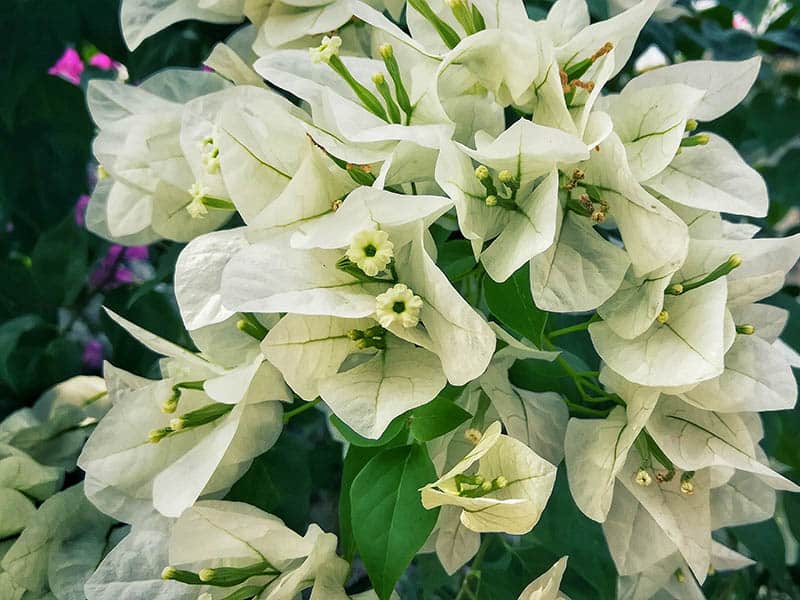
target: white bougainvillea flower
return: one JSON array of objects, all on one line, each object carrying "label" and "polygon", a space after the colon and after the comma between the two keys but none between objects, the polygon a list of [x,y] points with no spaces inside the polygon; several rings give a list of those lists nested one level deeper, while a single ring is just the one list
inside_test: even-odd
[{"label": "white bougainvillea flower", "polygon": [[[559,201],[559,177],[555,166],[559,163],[573,163],[588,156],[587,148],[579,139],[552,128],[546,128],[521,119],[494,141],[479,137],[476,151],[463,146],[443,145],[437,162],[436,181],[455,203],[461,231],[473,244],[473,248],[491,277],[502,282],[533,257],[547,250],[555,240]],[[481,252],[482,243],[493,239],[492,243]]]},{"label": "white bougainvillea flower", "polygon": [[603,526],[610,552],[620,575],[634,575],[678,551],[699,581],[704,581],[711,561],[710,480],[708,470],[697,471],[692,477],[694,489],[692,494],[681,492],[682,478],[677,475],[670,480],[643,485],[632,478],[640,464],[641,458],[635,447],[630,453],[622,474],[618,477],[612,505]]},{"label": "white bougainvillea flower", "polygon": [[[438,99],[434,102],[428,93],[417,98],[409,96],[408,101],[412,105],[411,116],[404,120],[392,119],[378,93],[373,82],[374,75],[385,83],[393,79],[383,60],[360,57],[336,56],[340,69],[349,73],[346,79],[326,63],[314,64],[307,51],[293,50],[279,50],[258,59],[254,66],[257,72],[274,85],[308,102],[314,122],[307,126],[309,134],[330,153],[347,162],[360,165],[378,162],[389,158],[400,141],[407,141],[423,148],[436,149],[441,139],[449,139],[454,128],[439,107]],[[417,70],[414,64],[403,66],[410,75],[401,76],[405,90],[415,90],[418,85],[410,79],[420,71],[427,72],[425,68]],[[407,55],[418,61],[426,62],[432,59],[422,54],[416,53]],[[348,84],[352,80],[356,86],[357,92]]]},{"label": "white bougainvillea flower", "polygon": [[[647,447],[660,450],[645,461],[637,449],[632,449],[623,472],[619,475],[612,506],[603,528],[620,575],[635,575],[678,550],[698,580],[704,581],[713,553],[710,534],[712,529],[760,521],[771,517],[775,507],[775,489],[798,490],[797,486],[771,470],[766,457],[757,444],[763,435],[759,419],[751,414],[719,414],[690,407],[676,397],[662,396],[647,425],[647,431],[652,437]],[[632,476],[652,459],[672,464],[667,471],[658,472],[657,482],[643,482]]]},{"label": "white bougainvillea flower", "polygon": [[590,153],[590,159],[578,165],[585,177],[576,183],[575,190],[583,190],[595,206],[599,203],[601,211],[607,206],[607,216],[614,221],[630,258],[633,272],[637,276],[647,275],[651,277],[674,271],[682,264],[687,255],[689,238],[686,224],[662,203],[643,189],[627,165],[627,156],[623,143],[616,134],[611,134]]},{"label": "white bougainvillea flower", "polygon": [[703,97],[698,101],[690,112],[690,116],[701,121],[711,121],[725,114],[741,102],[756,80],[761,62],[761,57],[757,56],[744,61],[689,61],[646,71],[626,84],[626,90],[631,91],[672,84],[682,84],[704,91]]},{"label": "white bougainvillea flower", "polygon": [[500,531],[515,534],[523,534],[531,530],[538,521],[554,485],[556,468],[519,441],[501,434],[501,425],[497,421],[486,429],[477,445],[456,465],[436,481],[427,485],[421,490],[423,506],[428,509],[446,505],[453,505],[462,508],[460,519],[467,528],[479,532]]},{"label": "white bougainvillea flower", "polygon": [[676,466],[688,472],[715,466],[733,468],[755,474],[777,490],[800,491],[799,487],[761,462],[759,458],[758,442],[764,432],[753,430],[750,415],[746,413],[724,413],[701,410],[685,403],[677,397],[667,396],[660,400],[647,426],[648,431],[659,446]]},{"label": "white bougainvillea flower", "polygon": [[[439,359],[430,351],[402,340],[384,330],[373,319],[348,319],[335,317],[288,314],[271,329],[262,343],[262,352],[282,373],[290,387],[303,399],[310,400],[320,396],[335,414],[359,434],[373,439],[379,437],[394,418],[433,399],[446,383]],[[357,360],[346,369],[345,362],[348,358]]]},{"label": "white bougainvillea flower", "polygon": [[[420,224],[412,240],[401,248],[395,245],[394,275],[372,278],[360,272],[352,272],[340,262],[350,241],[339,243],[339,250],[297,250],[288,248],[279,236],[253,245],[235,255],[223,272],[223,303],[230,310],[252,311],[257,313],[290,312],[299,314],[362,318],[376,315],[377,297],[401,282],[423,301],[418,316],[425,330],[409,327],[392,328],[392,333],[428,348],[438,355],[449,381],[455,385],[461,385],[480,375],[488,364],[495,345],[494,334],[480,315],[464,301],[426,252]],[[424,212],[416,217],[424,218]],[[410,215],[406,220],[413,223]]]},{"label": "white bougainvillea flower", "polygon": [[559,589],[563,575],[566,569],[568,557],[566,556],[560,559],[542,575],[528,585],[522,592],[517,600],[567,600],[565,596],[560,593]]},{"label": "white bougainvillea flower", "polygon": [[624,88],[621,94],[609,98],[602,108],[611,116],[615,132],[623,143],[627,160],[632,174],[637,181],[647,180],[664,170],[673,159],[681,144],[688,119],[693,109],[703,96],[703,91],[681,84],[673,84],[641,88]]},{"label": "white bougainvillea flower", "polygon": [[617,245],[603,237],[595,228],[591,218],[563,208],[559,205],[554,243],[548,250],[532,259],[530,275],[531,293],[538,308],[553,312],[578,312],[597,308],[618,292],[629,269],[631,260],[627,253]]},{"label": "white bougainvillea flower", "polygon": [[797,383],[790,364],[781,349],[774,345],[788,318],[788,311],[762,303],[733,307],[732,315],[737,325],[736,339],[725,355],[725,369],[719,377],[701,383],[686,392],[677,395],[687,402],[699,408],[721,412],[738,412],[749,411],[756,407],[760,411],[789,409],[794,406],[797,398]]},{"label": "white bougainvillea flower", "polygon": [[[778,239],[692,239],[687,260],[671,277],[668,285],[664,276],[648,282],[628,275],[619,293],[598,312],[607,320],[589,326],[594,345],[605,362],[630,380],[645,385],[670,387],[696,384],[720,376],[724,367],[724,354],[735,340],[735,323],[727,310],[749,305],[780,290],[786,274],[800,256],[800,236]],[[785,375],[775,382],[783,395],[789,391]],[[744,345],[755,346],[757,342],[742,342],[731,357],[734,361]],[[671,362],[676,369],[671,373],[660,370]],[[639,353],[634,366],[631,353]],[[682,367],[676,367],[679,361],[686,361]],[[647,353],[643,353],[643,344],[647,344]],[[754,376],[759,372],[748,368]],[[686,299],[694,293],[695,300]]]},{"label": "white bougainvillea flower", "polygon": [[236,313],[222,307],[221,290],[221,282],[222,272],[226,264],[235,253],[248,245],[244,227],[214,232],[199,236],[190,242],[181,252],[176,262],[174,284],[176,298],[184,324],[188,330],[192,331],[201,327],[222,322]]},{"label": "white bougainvillea flower", "polygon": [[[493,405],[487,401],[477,381],[469,384],[454,402],[475,417],[466,421],[453,430],[426,443],[427,449],[438,475],[443,474],[459,463],[466,454],[473,450],[478,434],[486,422],[492,423],[498,420],[499,416]],[[434,551],[442,566],[448,574],[453,574],[473,558],[478,551],[481,543],[481,534],[468,528],[461,520],[462,507],[455,505],[442,505],[436,524],[421,552]],[[517,422],[512,418],[508,422]]]},{"label": "white bougainvillea flower", "polygon": [[305,113],[274,92],[243,85],[239,93],[228,98],[220,111],[215,142],[219,149],[220,167],[225,186],[238,211],[247,223],[252,222],[294,184],[299,187],[310,186],[310,191],[295,200],[304,209],[308,203],[304,198],[315,198],[318,191],[332,185],[326,166],[313,162],[306,165],[306,159],[313,146],[307,137],[304,125]]},{"label": "white bougainvillea flower", "polygon": [[568,479],[573,499],[584,514],[598,522],[604,521],[612,504],[616,478],[628,476],[622,470],[626,463],[629,451],[645,426],[656,405],[659,395],[658,390],[631,384],[605,366],[601,372],[600,380],[607,388],[620,396],[626,403],[625,408],[617,407],[603,420],[570,419],[567,428],[564,448]]},{"label": "white bougainvillea flower", "polygon": [[[678,552],[660,560],[641,572],[619,578],[619,598],[625,600],[648,600],[661,594],[667,594],[673,598],[692,598],[701,599],[705,597],[700,586],[692,575],[688,566]],[[711,555],[711,568],[716,572],[722,572],[741,569],[756,564],[752,560],[712,540]]]},{"label": "white bougainvillea flower", "polygon": [[[201,233],[215,229],[231,216],[231,210],[211,210],[206,218],[194,219],[187,210],[193,198],[189,190],[198,180],[180,144],[182,117],[185,104],[195,98],[223,90],[231,85],[215,74],[179,69],[168,69],[155,74],[137,87],[110,81],[94,81],[88,92],[88,101],[91,114],[100,131],[93,145],[93,150],[106,175],[94,191],[87,214],[87,225],[99,235],[127,244],[149,243],[160,237],[185,241]],[[200,160],[201,148],[195,147],[191,152]]]},{"label": "white bougainvillea flower", "polygon": [[121,9],[121,23],[123,36],[129,48],[133,51],[147,38],[174,23],[185,20],[194,19],[215,23],[236,23],[242,20],[244,15],[243,11],[245,0],[204,0],[197,2],[182,0],[124,0]]},{"label": "white bougainvillea flower", "polygon": [[[393,255],[409,241],[418,235],[417,227],[420,222],[425,229],[447,211],[453,204],[446,197],[429,195],[404,195],[375,188],[362,186],[349,193],[339,204],[336,210],[330,210],[324,214],[314,213],[297,221],[292,227],[295,232],[290,241],[293,248],[311,248],[336,249],[352,247],[354,241],[372,229],[384,231],[390,236],[381,244],[391,245]],[[370,233],[378,236],[383,237],[382,233]]]},{"label": "white bougainvillea flower", "polygon": [[[409,102],[419,122],[447,123],[454,129],[453,138],[463,143],[472,144],[475,132],[484,131],[496,136],[504,129],[503,111],[493,95],[480,83],[480,79],[465,65],[440,57],[445,50],[437,33],[431,39],[425,29],[414,28],[414,20],[419,14],[409,6],[406,16],[413,35],[409,36],[381,14],[363,2],[354,2],[354,16],[373,27],[373,43],[384,61],[391,62],[384,55],[388,53],[395,57],[403,82],[407,82]],[[496,6],[478,6],[481,2],[472,4],[475,9],[487,12],[487,25],[508,7],[525,21],[523,6],[511,2]],[[441,9],[452,16],[451,9],[442,4]],[[395,157],[401,148],[395,150]],[[432,7],[435,12],[440,7]]]},{"label": "white bougainvillea flower", "polygon": [[722,278],[677,296],[665,296],[662,310],[656,320],[644,333],[630,340],[621,337],[602,321],[589,326],[590,336],[597,352],[608,366],[628,380],[640,385],[658,387],[672,387],[692,385],[719,376],[724,368],[724,355],[727,349],[726,340],[733,325],[730,315],[726,312],[727,290],[726,280]]},{"label": "white bougainvillea flower", "polygon": [[123,521],[131,523],[143,519],[153,507],[168,516],[177,516],[201,495],[224,492],[249,468],[253,458],[270,448],[282,429],[282,410],[280,402],[291,398],[279,373],[260,356],[236,368],[224,369],[151,334],[112,314],[116,321],[151,349],[170,358],[161,364],[167,378],[160,380],[133,380],[130,387],[120,386],[111,393],[114,406],[100,422],[85,446],[77,464],[86,472],[86,494],[99,509]]},{"label": "white bougainvillea flower", "polygon": [[[169,564],[162,577],[181,580],[179,573],[187,571],[199,574],[199,578],[212,584],[219,578],[225,577],[232,569],[241,572],[244,580],[226,589],[224,595],[243,587],[252,588],[256,597],[262,600],[291,600],[304,590],[315,586],[318,579],[326,592],[334,595],[322,595],[320,590],[311,591],[314,598],[346,598],[343,588],[349,570],[347,563],[336,555],[336,536],[324,532],[313,523],[302,537],[287,527],[280,519],[244,503],[217,501],[201,501],[186,510],[174,524],[169,543]],[[212,587],[210,597],[224,597],[214,595]]]},{"label": "white bougainvillea flower", "polygon": [[708,210],[759,217],[766,216],[768,202],[767,189],[763,178],[743,160],[732,146],[722,138],[713,134],[705,134],[708,139],[707,144],[682,148],[667,166],[649,179],[642,182],[644,186],[660,195],[687,206]]}]

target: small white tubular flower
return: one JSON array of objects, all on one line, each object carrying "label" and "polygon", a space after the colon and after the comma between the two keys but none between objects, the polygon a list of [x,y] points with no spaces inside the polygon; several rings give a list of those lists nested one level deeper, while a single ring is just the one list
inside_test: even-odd
[{"label": "small white tubular flower", "polygon": [[198,182],[196,182],[190,187],[188,191],[192,198],[191,202],[187,205],[186,209],[193,219],[203,218],[208,214],[208,210],[203,201],[204,196],[208,193],[208,189]]},{"label": "small white tubular flower", "polygon": [[385,329],[398,322],[407,328],[414,327],[418,324],[420,310],[423,305],[423,300],[404,284],[398,284],[376,297],[376,318]]},{"label": "small white tubular flower", "polygon": [[338,54],[339,49],[342,44],[341,38],[337,36],[325,36],[320,46],[308,49],[312,62],[316,64],[324,62],[325,63],[329,62],[332,57]]},{"label": "small white tubular flower", "polygon": [[642,487],[646,487],[652,484],[652,479],[649,473],[644,469],[639,468],[635,475],[635,482]]},{"label": "small white tubular flower", "polygon": [[356,234],[353,238],[350,246],[346,253],[347,258],[358,266],[367,276],[374,276],[385,269],[394,255],[394,245],[389,239],[388,233],[380,230],[365,230]]}]

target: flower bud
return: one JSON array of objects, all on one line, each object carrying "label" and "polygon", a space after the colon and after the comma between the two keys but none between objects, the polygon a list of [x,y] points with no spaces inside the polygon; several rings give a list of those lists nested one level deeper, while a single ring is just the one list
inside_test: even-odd
[{"label": "flower bud", "polygon": [[507,478],[501,475],[494,479],[493,484],[495,489],[502,489],[508,486],[508,482]]},{"label": "flower bud", "polygon": [[490,195],[486,197],[485,202],[486,206],[491,207],[496,206],[498,202],[498,198],[494,195]]},{"label": "flower bud", "polygon": [[672,295],[678,295],[682,294],[684,290],[684,286],[680,283],[674,283],[666,288],[665,293]]},{"label": "flower bud", "polygon": [[490,176],[489,169],[484,165],[479,165],[475,170],[475,175],[477,179],[482,180],[486,179]]},{"label": "flower bud", "polygon": [[656,316],[656,321],[662,324],[664,324],[668,322],[669,318],[669,314],[667,310],[663,310]]},{"label": "flower bud", "polygon": [[742,325],[737,325],[736,328],[737,333],[745,335],[751,335],[755,333],[755,327],[750,324],[744,324]]},{"label": "flower bud", "polygon": [[482,437],[482,433],[478,429],[472,428],[468,428],[464,433],[464,437],[474,445],[477,445],[480,441]]},{"label": "flower bud", "polygon": [[743,260],[740,254],[734,254],[730,256],[725,264],[731,270],[737,268],[742,265]]},{"label": "flower bud", "polygon": [[148,434],[148,441],[151,443],[157,443],[174,432],[169,426],[165,428],[153,429]]},{"label": "flower bud", "polygon": [[393,48],[391,44],[386,43],[382,45],[378,48],[378,52],[383,59],[387,59],[393,57]]}]

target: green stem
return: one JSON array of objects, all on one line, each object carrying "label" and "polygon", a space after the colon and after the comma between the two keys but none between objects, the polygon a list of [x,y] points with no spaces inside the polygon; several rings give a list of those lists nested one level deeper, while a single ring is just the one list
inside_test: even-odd
[{"label": "green stem", "polygon": [[[463,578],[461,586],[455,600],[477,600],[477,594],[480,588],[480,569],[486,553],[494,538],[494,536],[485,533],[478,551],[472,561],[469,569]],[[471,588],[470,581],[474,579],[477,583],[474,592]]]},{"label": "green stem", "polygon": [[553,331],[547,335],[551,339],[575,332],[582,331],[588,328],[593,323],[601,319],[596,313],[589,319],[589,320],[578,324]]},{"label": "green stem", "polygon": [[309,402],[304,405],[292,410],[285,413],[283,418],[283,422],[287,423],[295,416],[309,410],[321,402],[321,398],[317,398]]}]

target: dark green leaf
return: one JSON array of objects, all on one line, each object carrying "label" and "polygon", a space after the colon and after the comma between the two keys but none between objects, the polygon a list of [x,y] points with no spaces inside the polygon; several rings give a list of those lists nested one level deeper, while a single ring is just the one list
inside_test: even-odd
[{"label": "dark green leaf", "polygon": [[439,509],[428,511],[422,506],[419,489],[436,479],[436,472],[424,446],[412,445],[385,450],[370,460],[354,480],[350,491],[353,532],[358,549],[379,599],[388,600],[397,581],[406,569],[417,552],[425,542],[436,523]]},{"label": "dark green leaf", "polygon": [[85,231],[79,229],[73,217],[69,216],[58,225],[43,234],[34,248],[32,255],[32,275],[43,296],[47,298],[52,305],[71,304],[75,299],[83,286],[88,273],[88,238]]},{"label": "dark green leaf", "polygon": [[256,458],[249,470],[231,489],[226,500],[246,502],[281,518],[295,531],[304,532],[307,524],[311,490],[311,476],[309,468],[309,454],[307,448],[295,437],[283,434],[273,448]]},{"label": "dark green leaf", "polygon": [[335,415],[330,416],[331,422],[346,440],[353,445],[363,447],[374,447],[383,446],[396,437],[406,425],[407,417],[403,414],[392,421],[382,435],[377,439],[371,439],[363,437],[354,431],[345,423]]},{"label": "dark green leaf", "polygon": [[487,303],[492,314],[506,327],[527,338],[539,346],[542,342],[542,337],[547,321],[547,313],[537,308],[532,298],[530,288],[530,276],[529,265],[525,266],[514,273],[506,282],[499,284],[486,277],[484,281],[484,289]]},{"label": "dark green leaf", "polygon": [[473,416],[470,413],[455,404],[449,399],[438,397],[432,401],[412,411],[411,424],[411,433],[418,441],[425,442],[436,438],[454,429]]},{"label": "dark green leaf", "polygon": [[476,263],[470,242],[467,240],[461,239],[447,241],[440,246],[438,254],[437,263],[451,281],[459,278],[465,275],[475,267]]},{"label": "dark green leaf", "polygon": [[785,544],[777,523],[772,519],[768,521],[736,527],[730,529],[738,540],[748,549],[751,557],[769,570],[772,577],[777,583],[786,589],[790,589],[791,584],[786,566]]}]

